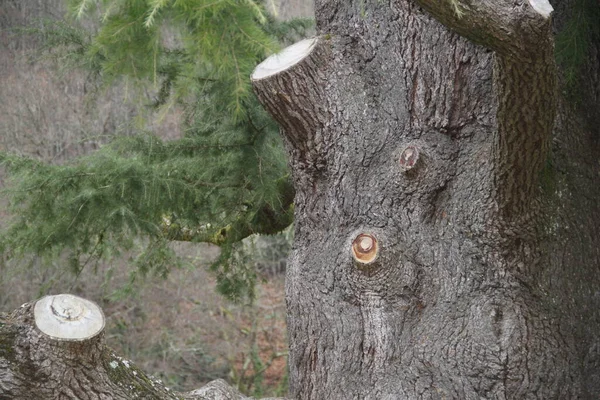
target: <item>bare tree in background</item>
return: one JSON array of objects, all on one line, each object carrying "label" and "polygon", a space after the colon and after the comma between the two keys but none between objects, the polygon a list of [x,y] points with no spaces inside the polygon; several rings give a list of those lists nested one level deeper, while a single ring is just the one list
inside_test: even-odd
[{"label": "bare tree in background", "polygon": [[35,36],[20,34],[17,28],[41,26],[43,19],[62,19],[65,13],[63,0],[40,1],[20,1],[4,0],[0,9],[0,110],[0,147],[54,162],[60,162],[96,149],[115,135],[130,135],[140,128],[155,129],[157,134],[165,138],[177,137],[179,133],[177,112],[172,113],[157,123],[150,118],[150,124],[135,126],[136,117],[142,110],[136,103],[136,91],[124,85],[108,88],[97,88],[94,82],[85,73],[72,70],[60,70],[54,63],[41,60],[36,52],[38,41]]}]

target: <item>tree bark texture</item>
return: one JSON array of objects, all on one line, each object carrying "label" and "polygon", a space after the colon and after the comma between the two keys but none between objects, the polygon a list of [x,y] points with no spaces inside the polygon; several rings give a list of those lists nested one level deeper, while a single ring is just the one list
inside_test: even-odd
[{"label": "tree bark texture", "polygon": [[145,374],[130,361],[122,359],[105,346],[103,332],[89,339],[80,341],[62,340],[43,334],[34,320],[34,303],[27,303],[9,315],[0,315],[0,400],[129,400],[133,399],[162,400],[239,400],[248,399],[222,380],[213,381],[201,388],[187,393],[175,392],[166,387],[158,380]]},{"label": "tree bark texture", "polygon": [[[600,92],[597,47],[591,50],[583,102],[570,104],[558,88],[554,55],[553,20],[532,6],[550,6],[540,1],[393,0],[389,2],[357,0],[316,1],[318,40],[304,59],[274,75],[253,80],[256,93],[269,112],[281,123],[295,183],[295,245],[288,265],[286,288],[290,350],[290,391],[298,399],[595,399],[600,391],[600,294],[598,118]],[[379,246],[373,262],[357,263],[357,251],[369,252],[374,241]],[[552,4],[561,13],[569,9],[567,1]]]}]

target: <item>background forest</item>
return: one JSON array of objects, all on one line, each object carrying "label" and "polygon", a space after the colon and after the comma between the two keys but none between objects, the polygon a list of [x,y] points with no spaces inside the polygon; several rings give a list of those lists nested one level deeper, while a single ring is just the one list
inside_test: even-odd
[{"label": "background forest", "polygon": [[[221,254],[218,246],[199,243],[170,242],[169,249],[177,255],[178,265],[167,272],[161,269],[132,274],[131,264],[141,262],[137,253],[150,246],[147,239],[133,243],[131,250],[88,265],[85,261],[75,267],[68,257],[47,257],[29,256],[17,259],[6,252],[0,262],[0,310],[11,310],[23,303],[46,294],[74,293],[96,301],[107,314],[107,344],[124,356],[132,359],[144,370],[158,377],[176,390],[190,390],[218,377],[225,378],[247,394],[264,396],[286,393],[285,311],[283,301],[283,278],[284,260],[291,238],[287,231],[280,235],[265,237],[249,236],[236,251],[237,262],[255,267],[259,270],[254,303],[244,299],[234,303],[216,294],[217,279],[208,269]],[[89,154],[110,142],[114,135],[134,136],[142,130],[170,142],[184,137],[182,121],[186,110],[176,106],[158,110],[145,106],[143,99],[160,97],[160,90],[130,86],[125,81],[100,86],[90,72],[68,69],[50,58],[40,58],[40,47],[49,43],[14,28],[34,26],[42,31],[47,23],[44,19],[62,20],[66,11],[63,1],[2,0],[0,11],[0,150],[31,157],[55,165],[63,165],[80,156]],[[287,0],[280,4],[270,3],[265,5],[279,21],[295,17],[312,17],[312,3],[304,0]],[[4,204],[0,204],[0,224],[6,225],[10,217]],[[6,178],[0,170],[0,188]]]}]

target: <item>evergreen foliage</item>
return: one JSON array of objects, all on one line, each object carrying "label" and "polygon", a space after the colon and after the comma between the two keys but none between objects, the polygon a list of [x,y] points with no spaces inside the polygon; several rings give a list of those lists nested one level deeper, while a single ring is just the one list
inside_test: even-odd
[{"label": "evergreen foliage", "polygon": [[220,291],[233,299],[250,293],[256,274],[236,261],[234,249],[243,238],[255,233],[271,234],[281,231],[292,222],[293,192],[277,127],[258,103],[251,90],[249,77],[255,65],[277,49],[281,43],[301,37],[312,24],[309,20],[278,22],[253,0],[69,0],[69,11],[76,20],[92,21],[96,29],[84,29],[74,22],[46,22],[34,32],[43,37],[45,54],[63,66],[83,68],[105,86],[125,80],[154,88],[155,96],[145,102],[158,113],[176,107],[183,109],[184,138],[172,141],[164,141],[148,133],[118,138],[95,153],[64,165],[52,165],[7,153],[0,153],[0,161],[10,174],[9,186],[4,193],[10,201],[13,220],[0,237],[0,251],[14,256],[31,253],[52,258],[67,255],[74,270],[79,273],[87,263],[131,249],[141,237],[147,248],[138,255],[132,275],[151,272],[165,274],[178,260],[167,244],[173,240],[214,243],[222,247],[221,256],[214,266]]},{"label": "evergreen foliage", "polygon": [[572,93],[578,93],[578,85],[582,83],[579,80],[581,68],[585,65],[590,53],[590,44],[600,42],[600,3],[596,0],[577,0],[569,10],[569,18],[559,33],[556,38],[556,59],[561,68],[565,85],[568,91]]}]

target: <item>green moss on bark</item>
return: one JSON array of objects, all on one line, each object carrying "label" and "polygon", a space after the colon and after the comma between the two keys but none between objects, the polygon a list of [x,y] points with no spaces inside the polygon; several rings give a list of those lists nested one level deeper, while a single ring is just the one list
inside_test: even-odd
[{"label": "green moss on bark", "polygon": [[127,391],[131,399],[151,399],[162,400],[166,399],[183,400],[181,396],[164,386],[162,382],[146,374],[133,363],[129,361],[117,356],[109,350],[104,351],[102,363],[105,369],[112,382]]}]

